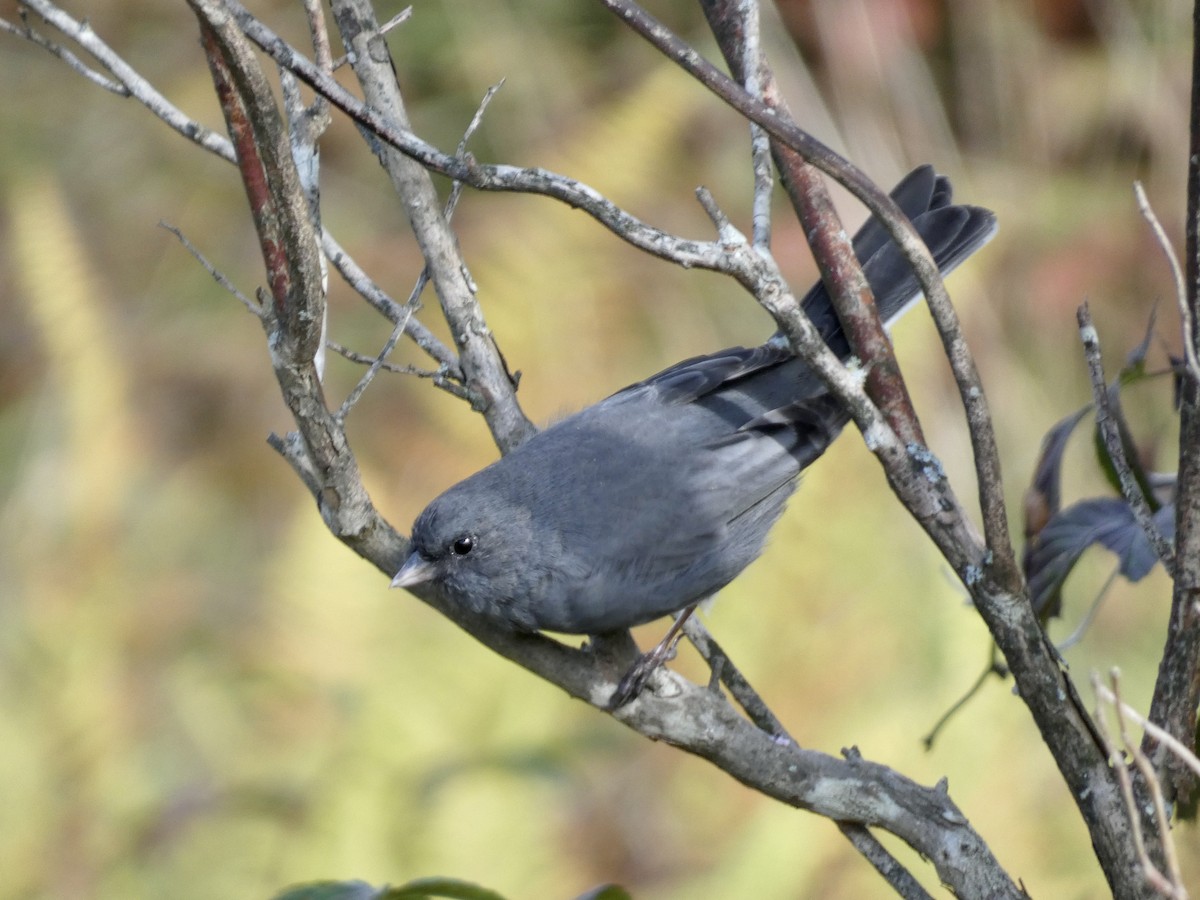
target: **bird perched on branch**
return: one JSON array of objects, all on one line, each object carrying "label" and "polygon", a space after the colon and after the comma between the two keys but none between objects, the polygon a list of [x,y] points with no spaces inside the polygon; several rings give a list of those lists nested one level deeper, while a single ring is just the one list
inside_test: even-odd
[{"label": "bird perched on branch", "polygon": [[[429,504],[413,523],[411,554],[392,580],[394,588],[429,584],[451,603],[512,630],[605,634],[693,608],[730,582],[761,553],[769,530],[779,517],[801,471],[819,458],[850,418],[807,365],[778,340],[753,348],[736,347],[683,361],[550,426],[501,459],[447,490]],[[910,173],[891,193],[928,246],[941,271],[948,272],[985,243],[996,230],[995,215],[983,208],[952,204],[950,182],[925,165]],[[915,276],[880,222],[872,218],[853,239],[883,322],[892,322],[920,296]],[[844,361],[851,352],[824,286],[818,282],[802,300],[803,307],[829,347]]]}]

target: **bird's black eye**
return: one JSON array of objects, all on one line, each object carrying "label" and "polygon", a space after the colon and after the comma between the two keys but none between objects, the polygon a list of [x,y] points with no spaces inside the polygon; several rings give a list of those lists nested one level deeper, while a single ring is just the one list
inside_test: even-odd
[{"label": "bird's black eye", "polygon": [[469,535],[463,535],[455,540],[451,546],[453,553],[458,556],[464,556],[470,553],[473,549],[475,545],[475,541],[473,537]]}]

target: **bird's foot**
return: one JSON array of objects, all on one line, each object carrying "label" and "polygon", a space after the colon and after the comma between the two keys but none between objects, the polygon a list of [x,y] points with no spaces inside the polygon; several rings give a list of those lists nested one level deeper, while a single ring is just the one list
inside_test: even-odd
[{"label": "bird's foot", "polygon": [[608,703],[607,710],[612,711],[619,709],[633,700],[639,695],[653,673],[665,663],[675,657],[677,644],[683,633],[683,625],[695,610],[696,606],[692,605],[681,611],[663,639],[650,651],[640,657],[623,676]]},{"label": "bird's foot", "polygon": [[640,656],[623,676],[608,703],[608,711],[615,711],[636,699],[644,688],[652,675],[664,664],[675,657],[675,641],[661,643],[652,650]]}]

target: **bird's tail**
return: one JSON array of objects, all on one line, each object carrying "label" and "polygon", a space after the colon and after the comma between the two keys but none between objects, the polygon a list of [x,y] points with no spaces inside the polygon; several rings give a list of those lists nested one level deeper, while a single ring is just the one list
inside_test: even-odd
[{"label": "bird's tail", "polygon": [[[743,414],[750,414],[740,430],[770,434],[792,455],[802,470],[820,457],[850,418],[841,404],[820,385],[805,363],[787,355],[773,366],[765,365],[757,374],[727,388],[722,395],[727,403],[736,403]],[[950,271],[988,241],[996,231],[996,217],[991,211],[980,207],[953,204],[950,181],[927,165],[915,169],[891,191],[891,196],[911,220],[943,274]],[[920,287],[906,259],[884,226],[873,217],[860,229],[852,243],[872,289],[882,321],[893,322],[920,297]],[[823,283],[819,282],[803,298],[802,305],[827,344],[842,360],[850,356],[850,348]],[[786,354],[777,337],[769,344]]]},{"label": "bird's tail", "polygon": [[[909,218],[927,246],[942,273],[948,273],[995,235],[997,225],[994,213],[981,207],[952,204],[952,187],[947,177],[936,174],[931,166],[924,165],[915,169],[892,190],[891,197]],[[881,222],[872,216],[862,227],[853,239],[854,249],[872,289],[881,319],[886,323],[894,321],[920,296],[920,288],[911,267]],[[803,307],[830,347],[843,359],[850,354],[850,350],[823,282],[818,282],[802,300]]]}]

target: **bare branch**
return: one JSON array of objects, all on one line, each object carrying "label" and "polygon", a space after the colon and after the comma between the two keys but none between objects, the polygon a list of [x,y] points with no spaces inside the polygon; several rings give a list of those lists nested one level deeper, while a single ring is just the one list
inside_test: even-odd
[{"label": "bare branch", "polygon": [[[1134,721],[1157,740],[1190,769],[1200,776],[1200,760],[1193,749],[1184,744],[1168,732],[1119,698],[1115,692],[1111,691],[1095,678],[1093,678],[1093,686],[1100,700],[1113,705],[1119,714]],[[1118,679],[1120,671],[1114,670],[1113,677]]]},{"label": "bare branch", "polygon": [[303,0],[304,9],[314,50],[315,63],[319,68],[328,72],[332,72],[334,67],[331,52],[328,30],[324,21],[323,8],[320,0]]},{"label": "bare branch", "polygon": [[346,282],[369,303],[394,324],[404,320],[406,333],[431,357],[437,362],[445,376],[458,381],[463,380],[457,357],[446,345],[414,317],[409,317],[405,304],[398,303],[376,284],[326,229],[321,237],[323,251]]},{"label": "bare branch", "polygon": [[185,115],[130,66],[97,35],[86,21],[78,21],[47,0],[23,0],[22,5],[34,11],[37,15],[87,50],[133,98],[137,99],[163,121],[184,137],[229,162],[235,162],[234,150],[229,140]]},{"label": "bare branch", "polygon": [[128,88],[91,67],[68,49],[50,40],[29,26],[27,9],[21,7],[18,12],[22,25],[16,25],[0,17],[0,30],[24,39],[45,50],[92,83],[110,92],[122,97],[131,96]]},{"label": "bare branch", "polygon": [[1164,229],[1153,210],[1140,181],[1134,181],[1134,192],[1139,210],[1151,229],[1169,265],[1176,294],[1176,300],[1181,319],[1182,343],[1186,367],[1191,378],[1200,384],[1200,364],[1193,335],[1193,327],[1191,311],[1187,299],[1185,276],[1173,247]]},{"label": "bare branch", "polygon": [[[420,298],[430,278],[430,269],[427,263],[423,268],[405,306],[406,312],[401,321],[396,323],[396,327],[383,348],[343,403],[335,417],[342,422],[376,375],[390,354],[420,305]],[[471,120],[458,147],[458,155],[462,156],[470,138],[481,123],[484,112],[502,84],[496,84],[486,92]],[[462,182],[455,182],[442,212],[448,224],[451,220],[462,192]],[[469,397],[465,390],[460,396]],[[443,379],[442,386],[447,383]]]},{"label": "bare branch", "polygon": [[724,684],[734,699],[756,726],[781,741],[795,743],[782,724],[701,622],[693,615],[683,622],[682,628],[684,633],[710,667],[714,680]]},{"label": "bare branch", "polygon": [[885,880],[898,896],[906,900],[932,900],[932,897],[915,878],[871,833],[865,826],[841,822],[837,822],[838,828],[854,847],[876,870]]},{"label": "bare branch", "polygon": [[[420,162],[389,147],[379,147],[379,156],[405,209],[448,324],[456,342],[467,387],[480,400],[477,406],[502,452],[508,452],[536,431],[524,414],[515,396],[516,386],[495,343],[476,298],[475,287],[445,214],[441,212],[430,174]],[[368,0],[344,0],[334,6],[334,16],[368,105],[403,129],[408,129],[407,113],[395,77],[395,70]]]},{"label": "bare branch", "polygon": [[325,301],[311,212],[291,148],[271,91],[248,43],[216,0],[190,0],[200,18],[202,37],[218,94],[237,153],[238,164],[258,233],[272,300],[272,316],[263,319],[273,338],[292,342],[287,349],[272,343],[271,352],[301,360],[313,360],[321,345],[321,326]]},{"label": "bare branch", "polygon": [[992,644],[989,648],[989,658],[988,663],[977,678],[965,692],[948,707],[922,739],[922,743],[927,751],[931,750],[941,732],[951,720],[981,689],[988,678],[994,676],[1002,678],[1007,677],[1009,673],[1008,669],[998,659],[996,646]]},{"label": "bare branch", "polygon": [[424,369],[411,365],[403,365],[380,360],[379,356],[364,354],[349,348],[333,340],[328,340],[327,345],[329,349],[351,362],[369,366],[379,363],[381,370],[395,374],[410,375],[426,379],[434,379],[438,377],[438,371]]},{"label": "bare branch", "polygon": [[257,318],[262,318],[263,312],[262,308],[258,302],[249,298],[242,292],[200,252],[182,232],[178,227],[161,220],[159,225],[175,236],[182,245],[213,278],[220,286],[237,299]]},{"label": "bare branch", "polygon": [[1109,389],[1105,377],[1098,334],[1092,321],[1086,301],[1077,311],[1080,336],[1089,370],[1097,423],[1104,441],[1105,448],[1116,472],[1123,496],[1158,557],[1169,574],[1174,575],[1174,550],[1153,522],[1153,515],[1148,502],[1129,464],[1117,424],[1111,412]]},{"label": "bare branch", "polygon": [[[771,201],[774,185],[771,157],[771,142],[769,134],[758,123],[750,122],[751,159],[754,182],[752,213],[752,242],[756,247],[769,249],[771,242]],[[740,80],[748,94],[759,99],[764,95],[764,81],[771,78],[761,47],[760,19],[757,2],[745,2],[738,5],[742,7],[741,26],[742,41],[740,67],[730,66],[733,71],[742,73]],[[707,11],[709,4],[701,4]]]},{"label": "bare branch", "polygon": [[[320,161],[319,138],[331,122],[327,102],[318,96],[309,108],[304,105],[297,80],[288,72],[281,70],[280,77],[288,128],[289,147],[313,227],[318,233],[321,229],[320,196]],[[314,354],[314,363],[319,378],[324,379],[326,342],[329,326],[329,308],[324,299],[328,294],[328,270],[324,255],[318,252],[315,256],[319,269],[321,304],[320,336]]]},{"label": "bare branch", "polygon": [[540,194],[561,201],[590,215],[621,239],[647,252],[685,267],[723,271],[724,259],[720,246],[714,243],[680,238],[650,226],[613,203],[588,185],[541,168],[525,168],[507,165],[485,165],[469,157],[460,158],[446,154],[419,138],[395,120],[356,98],[233,0],[229,0],[228,6],[247,36],[278,64],[291,71],[302,81],[386,144],[421,164],[425,168],[480,190]]},{"label": "bare branch", "polygon": [[408,320],[413,314],[413,310],[410,306],[404,319],[396,325],[384,345],[350,392],[334,415],[335,420],[340,424],[344,424],[346,418],[378,373],[386,363],[387,359],[404,333]]},{"label": "bare branch", "polygon": [[[405,22],[411,17],[413,10],[411,5],[402,10],[380,26],[379,31],[380,35],[386,35],[392,30]],[[349,60],[349,55],[346,54],[333,61],[331,68],[335,70],[345,65]]]},{"label": "bare branch", "polygon": [[1152,798],[1155,824],[1163,837],[1161,844],[1170,874],[1166,877],[1150,857],[1143,834],[1143,815],[1134,795],[1134,785],[1120,748],[1112,737],[1101,710],[1097,707],[1095,719],[1106,747],[1111,765],[1119,780],[1136,853],[1143,874],[1147,882],[1161,895],[1186,900],[1188,895],[1182,884],[1173,842],[1169,835],[1169,824],[1160,782],[1149,760],[1132,739],[1128,731],[1125,711],[1127,707],[1119,697],[1119,670],[1113,669],[1111,673],[1112,690],[1105,689],[1095,671],[1091,676],[1092,685],[1098,699],[1111,703],[1116,713],[1124,751],[1130,754]]}]

